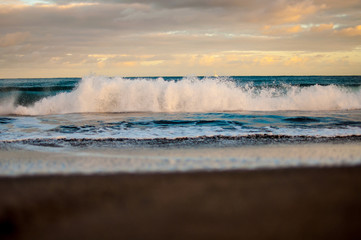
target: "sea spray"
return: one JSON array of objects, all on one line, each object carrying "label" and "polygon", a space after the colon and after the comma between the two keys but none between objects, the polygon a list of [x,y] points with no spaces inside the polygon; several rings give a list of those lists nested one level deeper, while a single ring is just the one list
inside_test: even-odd
[{"label": "sea spray", "polygon": [[272,111],[289,110],[308,111],[361,109],[361,88],[354,89],[333,85],[321,85],[301,86],[284,84],[259,86],[254,86],[250,84],[239,84],[231,78],[207,78],[186,77],[178,81],[174,80],[166,80],[162,78],[153,79],[145,78],[129,78],[96,76],[92,75],[83,78],[72,92],[63,92],[54,96],[41,99],[30,106],[16,106],[8,101],[5,105],[1,104],[1,114],[36,115],[94,112],[214,112],[237,111]]}]

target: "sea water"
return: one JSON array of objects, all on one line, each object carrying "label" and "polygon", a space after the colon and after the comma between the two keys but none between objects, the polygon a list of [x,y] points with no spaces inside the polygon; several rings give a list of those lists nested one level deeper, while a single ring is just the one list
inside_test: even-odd
[{"label": "sea water", "polygon": [[44,173],[158,171],[221,169],[236,169],[240,168],[338,165],[361,164],[361,76],[297,76],[263,77],[149,77],[138,78],[110,77],[91,75],[81,78],[19,79],[0,79],[0,175]]}]

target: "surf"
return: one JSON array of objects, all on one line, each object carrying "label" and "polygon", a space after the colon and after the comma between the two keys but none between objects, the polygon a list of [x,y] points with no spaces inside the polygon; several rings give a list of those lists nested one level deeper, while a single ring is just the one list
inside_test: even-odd
[{"label": "surf", "polygon": [[288,84],[281,84],[258,86],[248,82],[243,84],[226,77],[206,77],[202,78],[192,77],[185,77],[180,80],[166,80],[162,78],[132,78],[97,76],[85,76],[72,91],[59,93],[59,94],[41,99],[30,106],[16,105],[16,96],[0,101],[0,114],[5,115],[11,114],[22,115],[41,115],[75,113],[101,113],[124,112],[214,112],[241,111],[313,111],[346,110],[361,109],[361,87],[351,88],[335,85],[319,85],[303,86]]}]

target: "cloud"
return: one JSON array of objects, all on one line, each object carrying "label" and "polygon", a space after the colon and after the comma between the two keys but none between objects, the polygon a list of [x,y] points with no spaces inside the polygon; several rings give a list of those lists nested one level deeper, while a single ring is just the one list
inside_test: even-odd
[{"label": "cloud", "polygon": [[321,32],[333,30],[335,28],[334,24],[330,23],[332,24],[321,24],[314,26],[312,26],[310,30],[313,32]]},{"label": "cloud", "polygon": [[275,1],[257,0],[253,1],[219,0],[204,0],[192,1],[188,0],[178,1],[161,0],[151,1],[140,0],[130,1],[104,1],[52,1],[53,4],[26,6],[20,8],[4,7],[9,14],[0,14],[0,26],[8,26],[36,28],[48,31],[52,29],[63,29],[79,31],[83,32],[88,29],[109,30],[127,34],[132,33],[179,31],[210,31],[237,33],[259,34],[257,28],[266,25],[300,24],[304,21],[312,21],[312,17],[317,13],[324,10],[325,4],[315,4],[310,1],[279,0]]},{"label": "cloud", "polygon": [[5,47],[14,46],[20,44],[24,42],[28,39],[30,35],[29,32],[16,32],[14,33],[10,33],[3,35],[5,36],[0,36],[0,47]]},{"label": "cloud", "polygon": [[325,7],[322,5],[318,6],[313,4],[313,2],[309,1],[292,2],[282,1],[278,1],[278,3],[277,7],[270,15],[271,22],[278,23],[278,24],[289,23],[294,23],[299,21],[303,18],[308,15],[311,15],[315,13],[319,10]]},{"label": "cloud", "polygon": [[328,9],[335,9],[339,11],[351,10],[357,8],[361,8],[361,4],[359,0],[345,0],[341,1],[337,0],[313,0],[314,3],[318,5],[323,5]]},{"label": "cloud", "polygon": [[[80,72],[89,69],[123,68],[128,67],[138,71],[162,68],[170,72],[170,67],[185,65],[187,69],[198,70],[192,64],[204,70],[219,65],[226,63],[235,67],[232,62],[245,64],[251,68],[256,63],[266,67],[273,65],[281,66],[285,62],[294,63],[298,58],[278,58],[266,53],[273,52],[283,53],[296,52],[350,52],[359,51],[361,43],[360,36],[360,1],[350,0],[339,1],[333,0],[256,0],[250,1],[238,0],[101,0],[54,0],[28,4],[18,1],[8,1],[0,6],[0,65],[1,70],[15,68],[45,66],[49,69],[58,69],[62,67]],[[263,56],[243,56],[240,61],[238,54],[224,54],[225,52],[264,52]]]},{"label": "cloud", "polygon": [[356,25],[358,26],[341,29],[340,31],[338,31],[339,34],[347,36],[352,36],[350,37],[357,36],[361,36],[361,25]]},{"label": "cloud", "polygon": [[280,26],[275,26],[277,27],[266,25],[263,29],[263,34],[270,35],[284,35],[295,34],[300,32],[304,30],[303,29],[301,26],[301,25]]}]

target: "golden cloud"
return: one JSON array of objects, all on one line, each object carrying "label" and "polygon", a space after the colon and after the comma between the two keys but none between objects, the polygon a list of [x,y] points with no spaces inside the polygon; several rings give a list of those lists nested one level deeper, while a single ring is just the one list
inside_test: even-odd
[{"label": "golden cloud", "polygon": [[262,33],[268,35],[285,35],[298,33],[304,30],[303,29],[301,26],[302,25],[283,26],[272,26],[266,25],[268,26],[264,26],[263,29]]},{"label": "golden cloud", "polygon": [[346,28],[339,31],[338,33],[345,36],[361,36],[361,25],[356,25],[358,26]]},{"label": "golden cloud", "polygon": [[287,66],[294,65],[306,64],[305,63],[310,60],[309,59],[308,57],[300,56],[295,56],[291,57],[283,63]]},{"label": "golden cloud", "polygon": [[320,24],[316,26],[313,26],[311,29],[312,32],[321,32],[331,30],[335,29],[334,28],[334,24]]},{"label": "golden cloud", "polygon": [[287,5],[281,8],[273,14],[273,21],[272,19],[270,20],[278,24],[291,23],[297,22],[299,21],[306,16],[309,15],[316,13],[319,9],[325,8],[325,5],[321,5],[319,6],[313,5],[311,1],[304,1],[291,5]]},{"label": "golden cloud", "polygon": [[37,5],[37,7],[44,8],[49,8],[66,9],[77,8],[89,6],[96,6],[100,4],[98,3],[92,3],[83,2],[79,3],[71,3],[63,5],[49,4],[43,4]]}]

